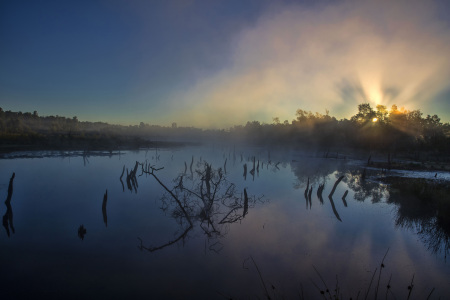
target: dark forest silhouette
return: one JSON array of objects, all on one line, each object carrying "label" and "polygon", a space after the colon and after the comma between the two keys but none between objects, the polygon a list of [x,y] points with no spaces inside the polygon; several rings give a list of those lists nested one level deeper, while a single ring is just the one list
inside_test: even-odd
[{"label": "dark forest silhouette", "polygon": [[36,111],[29,113],[4,111],[0,107],[0,139],[3,145],[2,151],[15,150],[28,146],[34,146],[40,149],[78,148],[85,149],[106,149],[110,150],[148,146],[152,143],[164,141],[177,142],[199,142],[207,140],[217,140],[237,143],[242,142],[263,145],[292,145],[310,149],[319,149],[326,151],[345,148],[387,152],[389,156],[400,151],[414,152],[414,156],[421,156],[420,151],[427,151],[438,157],[450,154],[450,123],[442,123],[438,115],[424,117],[420,110],[407,110],[393,105],[389,111],[386,106],[379,105],[374,109],[367,103],[358,105],[358,113],[348,119],[338,120],[327,113],[323,114],[298,109],[294,120],[281,123],[276,116],[272,124],[263,124],[258,121],[247,122],[247,124],[235,126],[226,130],[207,130],[190,127],[178,127],[175,122],[169,127],[142,123],[132,126],[112,125],[101,122],[80,122],[77,117],[68,118],[59,116],[40,117]]}]

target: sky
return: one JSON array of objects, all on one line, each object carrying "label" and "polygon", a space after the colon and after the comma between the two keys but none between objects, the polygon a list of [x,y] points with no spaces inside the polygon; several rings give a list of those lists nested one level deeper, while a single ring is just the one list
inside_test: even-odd
[{"label": "sky", "polygon": [[81,1],[38,1],[2,0],[0,4],[0,106],[5,110],[28,112],[38,111],[39,115],[77,116],[80,121],[99,121],[124,125],[144,123],[168,126],[174,122],[181,126],[191,126],[207,128],[226,128],[255,120],[264,123],[272,123],[274,117],[292,122],[297,108],[324,114],[326,110],[338,119],[349,118],[356,113],[358,104],[369,102],[373,107],[379,104],[390,107],[394,104],[409,110],[420,109],[426,115],[437,114],[445,123],[450,121],[450,1],[382,0],[311,1],[227,0],[173,0],[123,1],[115,0]]}]

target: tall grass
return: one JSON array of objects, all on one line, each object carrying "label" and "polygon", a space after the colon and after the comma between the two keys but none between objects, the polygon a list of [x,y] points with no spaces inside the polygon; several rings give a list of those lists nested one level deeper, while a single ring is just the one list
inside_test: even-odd
[{"label": "tall grass", "polygon": [[[314,279],[310,278],[310,284],[314,287],[317,292],[312,295],[308,295],[305,297],[303,284],[300,282],[300,290],[298,294],[298,299],[323,299],[327,300],[356,299],[376,299],[408,299],[406,300],[412,299],[415,284],[414,283],[415,274],[412,275],[411,281],[408,286],[404,289],[405,293],[401,295],[395,295],[392,288],[392,281],[393,283],[392,273],[390,274],[388,279],[383,277],[383,271],[386,267],[385,264],[385,260],[390,249],[388,248],[379,265],[373,272],[368,287],[364,290],[353,291],[343,290],[339,281],[338,275],[336,275],[336,281],[334,285],[334,289],[331,289],[317,268],[313,265],[313,269],[320,283],[316,283]],[[261,282],[261,286],[263,291],[263,295],[262,299],[291,299],[279,293],[275,285],[266,283],[262,272],[254,259],[250,256],[259,278]],[[426,299],[430,299],[435,290],[434,286],[428,295]],[[385,291],[383,298],[381,291],[383,288],[383,281],[386,280]],[[373,288],[374,281],[378,274],[376,284]],[[229,299],[235,299],[232,297],[225,297]],[[344,297],[343,295],[349,295],[348,297]],[[360,298],[363,294],[365,298]],[[313,298],[308,298],[310,296]]]}]

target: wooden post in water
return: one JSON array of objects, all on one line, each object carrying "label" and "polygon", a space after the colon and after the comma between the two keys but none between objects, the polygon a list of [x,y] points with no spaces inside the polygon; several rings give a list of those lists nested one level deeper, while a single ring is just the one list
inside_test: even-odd
[{"label": "wooden post in water", "polygon": [[322,205],[323,203],[322,193],[325,185],[326,184],[320,184],[317,191],[317,195]]},{"label": "wooden post in water", "polygon": [[310,207],[311,210],[312,204],[311,196],[312,194],[313,186],[311,184],[311,186],[308,193],[308,199]]},{"label": "wooden post in water", "polygon": [[102,213],[104,222],[106,227],[107,227],[107,214],[106,210],[107,200],[107,189],[106,191],[103,198],[102,209]]},{"label": "wooden post in water", "polygon": [[3,221],[3,225],[5,228],[7,232],[8,237],[10,237],[10,233],[9,229],[11,229],[12,233],[15,233],[15,231],[13,223],[13,214],[11,205],[11,201],[13,190],[13,182],[15,177],[15,173],[13,173],[10,179],[8,187],[8,192],[7,197],[5,201],[5,204],[7,208],[7,210],[2,220]]},{"label": "wooden post in water", "polygon": [[347,207],[346,197],[348,193],[348,190],[346,190],[342,198],[343,202],[345,207]]},{"label": "wooden post in water", "polygon": [[244,204],[243,217],[245,217],[248,212],[248,197],[247,192],[245,187],[244,189]]},{"label": "wooden post in water", "polygon": [[305,198],[307,198],[309,187],[309,178],[308,176],[307,184],[304,194]]}]

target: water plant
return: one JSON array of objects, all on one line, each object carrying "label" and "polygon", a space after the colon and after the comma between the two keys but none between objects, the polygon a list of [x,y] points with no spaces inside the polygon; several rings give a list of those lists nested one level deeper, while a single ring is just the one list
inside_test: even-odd
[{"label": "water plant", "polygon": [[[343,289],[339,280],[339,276],[336,274],[336,282],[332,285],[328,284],[318,269],[312,264],[312,268],[319,282],[318,284],[313,278],[309,278],[310,284],[315,288],[315,292],[311,295],[306,293],[302,283],[299,284],[298,299],[326,299],[324,300],[363,299],[365,300],[370,299],[411,299],[415,285],[414,281],[415,275],[413,273],[410,283],[406,286],[402,295],[395,295],[393,291],[393,283],[392,272],[388,279],[383,277],[383,272],[386,268],[385,260],[388,254],[390,249],[388,248],[379,264],[372,273],[370,281],[366,289],[352,291]],[[268,282],[264,278],[263,273],[251,255],[244,262],[251,260],[258,276],[261,286],[263,297],[257,299],[288,299],[273,283]],[[436,288],[432,287],[426,299],[431,299]],[[228,299],[234,299],[234,297],[225,297]],[[384,295],[381,291],[385,289]],[[377,279],[375,285],[375,277]],[[225,296],[219,293],[221,296]]]}]

